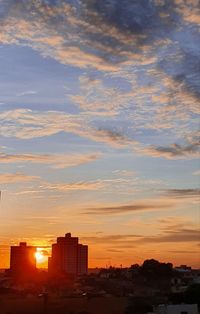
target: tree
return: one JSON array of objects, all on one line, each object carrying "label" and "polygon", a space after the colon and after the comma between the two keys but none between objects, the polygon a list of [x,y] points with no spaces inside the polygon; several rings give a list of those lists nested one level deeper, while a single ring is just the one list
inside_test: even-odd
[{"label": "tree", "polygon": [[141,273],[146,276],[149,277],[154,276],[158,276],[167,277],[171,275],[172,275],[173,269],[173,265],[170,263],[160,263],[159,261],[152,259],[148,260],[145,260],[142,266],[141,267]]}]

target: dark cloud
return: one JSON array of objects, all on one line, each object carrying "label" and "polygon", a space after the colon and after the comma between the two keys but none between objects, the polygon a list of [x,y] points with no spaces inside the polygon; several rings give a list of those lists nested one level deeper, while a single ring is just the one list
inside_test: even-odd
[{"label": "dark cloud", "polygon": [[172,77],[176,81],[181,85],[182,85],[186,88],[188,93],[192,96],[196,98],[200,98],[200,48],[198,43],[200,42],[200,34],[197,27],[190,25],[190,28],[183,25],[183,29],[176,34],[173,39],[175,39],[178,41],[178,45],[176,54],[172,60],[171,56],[160,61],[158,65],[164,72]]},{"label": "dark cloud", "polygon": [[[108,62],[115,63],[127,60],[130,52],[138,52],[143,45],[149,44],[163,38],[171,38],[171,33],[174,28],[180,27],[180,20],[182,19],[177,6],[173,0],[156,1],[148,0],[104,0],[60,1],[62,0],[54,1],[37,0],[19,1],[11,0],[8,2],[3,0],[3,5],[2,14],[4,18],[15,14],[15,18],[22,18],[29,21],[34,24],[39,21],[43,25],[44,29],[50,30],[54,33],[62,36],[65,41],[63,48],[69,44],[69,33],[75,36],[70,40],[70,45],[76,48],[80,47],[85,53],[97,55]],[[73,17],[73,23],[71,22],[70,17]],[[163,65],[164,69],[167,66]]]},{"label": "dark cloud", "polygon": [[[173,2],[168,0],[159,5],[156,1],[142,0],[120,0],[122,1],[114,0],[104,0],[100,1],[96,0],[84,1],[85,7],[83,18],[87,20],[91,23],[99,27],[102,27],[102,25],[106,24],[117,29],[121,34],[121,32],[130,36],[130,34],[141,35],[149,35],[147,36],[139,37],[139,41],[137,40],[132,44],[137,44],[145,41],[150,38],[152,39],[158,38],[155,36],[162,36],[162,28],[171,27],[173,23],[178,23],[178,16],[172,3]],[[163,13],[166,17],[161,17]]]},{"label": "dark cloud", "polygon": [[107,215],[115,214],[119,214],[130,213],[138,211],[142,211],[155,210],[169,209],[173,207],[174,205],[173,203],[164,199],[159,202],[153,201],[139,202],[135,202],[135,204],[126,205],[116,206],[104,207],[94,208],[90,208],[85,211],[84,214],[97,214],[104,215],[109,214]]},{"label": "dark cloud", "polygon": [[98,128],[97,132],[94,131],[95,135],[98,137],[103,139],[104,138],[108,140],[106,141],[113,143],[115,145],[120,145],[124,146],[130,144],[134,144],[136,141],[130,139],[120,132],[114,130],[103,128]]},{"label": "dark cloud", "polygon": [[109,244],[114,243],[120,243],[125,241],[130,241],[130,239],[137,239],[143,236],[135,234],[116,234],[114,235],[107,235],[88,237],[84,237],[82,238],[83,240],[84,241],[92,243],[98,243],[102,244],[107,243]]},{"label": "dark cloud", "polygon": [[[159,50],[155,43],[160,40],[168,39],[175,43],[166,51],[162,50],[163,58],[160,54],[157,66],[168,75],[181,84],[184,84],[190,94],[196,97],[200,97],[200,51],[198,43],[200,42],[200,35],[197,25],[191,24],[190,27],[185,22],[183,18],[184,10],[191,10],[191,14],[200,14],[196,6],[188,3],[185,7],[183,2],[178,3],[172,0],[157,1],[143,0],[101,0],[103,1],[94,0],[92,1],[86,1],[87,14],[83,15],[85,19],[100,29],[105,25],[116,28],[118,33],[128,37],[133,35],[132,42],[128,41],[123,42],[119,40],[120,36],[118,37],[118,41],[113,41],[112,37],[101,33],[101,38],[95,37],[106,45],[110,47],[113,55],[101,55],[111,62],[124,61],[124,58],[129,58],[123,52],[138,52],[142,53],[142,49],[143,45],[150,45],[157,54]],[[121,59],[113,58],[118,54]],[[95,40],[90,35],[90,40]]]},{"label": "dark cloud", "polygon": [[109,249],[106,251],[113,253],[120,253],[125,252],[123,250],[115,249]]},{"label": "dark cloud", "polygon": [[164,157],[170,159],[187,157],[192,158],[197,157],[197,159],[200,155],[200,144],[199,142],[195,142],[188,145],[173,144],[169,146],[163,147],[165,146],[151,146],[145,149],[145,151],[146,153],[156,157]]},{"label": "dark cloud", "polygon": [[85,237],[82,239],[88,243],[95,244],[100,244],[110,246],[109,251],[115,251],[119,249],[128,248],[134,248],[141,244],[141,245],[150,243],[154,244],[158,243],[180,243],[193,242],[197,243],[200,241],[200,237],[199,230],[192,228],[178,228],[174,231],[172,227],[169,227],[167,230],[160,234],[144,236],[145,235],[128,234],[122,235],[118,234],[114,235],[109,235],[89,237]]},{"label": "dark cloud", "polygon": [[172,197],[179,198],[191,198],[200,197],[200,190],[199,188],[196,188],[192,189],[170,189],[166,191],[167,194]]},{"label": "dark cloud", "polygon": [[143,238],[144,239],[140,239],[136,242],[145,243],[160,243],[187,242],[199,242],[200,240],[200,235],[199,230],[182,228],[184,229],[182,229],[174,231],[169,231],[163,234],[155,236],[151,236]]},{"label": "dark cloud", "polygon": [[199,251],[198,250],[194,251],[180,250],[172,250],[167,252],[170,252],[168,253],[177,254],[199,254]]}]

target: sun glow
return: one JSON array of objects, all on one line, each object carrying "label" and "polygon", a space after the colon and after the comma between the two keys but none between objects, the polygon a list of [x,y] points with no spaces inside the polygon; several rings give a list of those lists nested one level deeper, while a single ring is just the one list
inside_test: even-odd
[{"label": "sun glow", "polygon": [[37,252],[35,254],[36,261],[38,264],[43,263],[46,261],[46,257],[40,249],[37,249]]}]

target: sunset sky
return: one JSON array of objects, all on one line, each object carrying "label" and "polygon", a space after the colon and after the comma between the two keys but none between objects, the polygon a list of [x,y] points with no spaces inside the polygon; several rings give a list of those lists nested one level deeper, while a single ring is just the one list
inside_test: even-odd
[{"label": "sunset sky", "polygon": [[188,264],[194,267],[200,266],[199,241],[200,210],[199,206],[200,168],[199,157],[200,61],[200,0],[0,0],[0,188],[1,192],[0,213],[0,268],[9,267],[9,247],[23,240],[40,247],[45,255],[49,255],[49,248],[56,238],[68,232],[80,238],[81,243],[89,245],[89,266],[130,265],[152,257],[161,261],[171,262],[175,265]]}]

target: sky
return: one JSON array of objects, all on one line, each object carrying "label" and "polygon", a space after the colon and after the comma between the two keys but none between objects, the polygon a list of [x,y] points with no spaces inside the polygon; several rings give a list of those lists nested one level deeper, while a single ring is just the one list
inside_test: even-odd
[{"label": "sky", "polygon": [[200,268],[199,232],[200,220],[199,193],[200,189],[199,133],[200,71],[200,0],[4,0],[0,0],[0,188],[1,192],[0,213],[0,268],[9,267],[9,247],[23,241],[39,247],[46,257],[50,252],[50,247],[57,237],[69,232],[80,238],[80,242],[89,245],[89,267],[129,266],[149,258],[170,262],[175,265],[186,264]]}]

